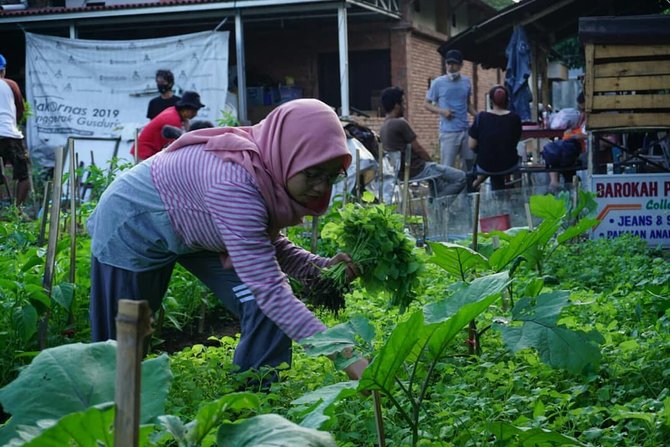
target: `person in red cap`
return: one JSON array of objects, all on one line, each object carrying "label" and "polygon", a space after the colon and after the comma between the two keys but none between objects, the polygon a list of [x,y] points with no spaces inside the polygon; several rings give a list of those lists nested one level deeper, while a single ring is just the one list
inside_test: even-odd
[{"label": "person in red cap", "polygon": [[30,191],[30,159],[24,141],[24,136],[18,126],[22,119],[24,111],[23,97],[19,87],[13,80],[5,78],[6,68],[6,60],[0,53],[0,156],[4,162],[12,164],[14,180],[18,180],[16,198],[16,205],[20,206],[26,199]]},{"label": "person in red cap", "polygon": [[171,126],[186,130],[188,129],[189,121],[197,116],[198,110],[204,106],[200,101],[200,95],[192,91],[186,91],[175,105],[167,108],[148,123],[142,130],[137,141],[137,151],[133,144],[131,150],[131,154],[136,155],[139,162],[145,160],[156,154],[173,141],[163,135],[163,128],[166,126]]}]

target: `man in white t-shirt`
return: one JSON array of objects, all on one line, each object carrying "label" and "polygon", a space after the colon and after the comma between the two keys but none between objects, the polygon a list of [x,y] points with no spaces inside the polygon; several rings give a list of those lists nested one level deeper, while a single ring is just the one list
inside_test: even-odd
[{"label": "man in white t-shirt", "polygon": [[18,126],[24,112],[23,99],[19,86],[14,81],[5,78],[6,68],[6,60],[0,53],[0,155],[4,163],[12,164],[14,180],[18,180],[16,198],[16,205],[19,206],[25,202],[30,190],[30,183],[29,179],[30,169],[29,157],[24,142],[24,137]]}]

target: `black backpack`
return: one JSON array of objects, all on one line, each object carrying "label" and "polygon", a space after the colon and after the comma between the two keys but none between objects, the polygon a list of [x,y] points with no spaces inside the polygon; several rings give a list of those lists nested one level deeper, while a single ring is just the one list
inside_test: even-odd
[{"label": "black backpack", "polygon": [[370,152],[377,160],[379,152],[378,150],[379,146],[377,135],[370,129],[364,126],[360,125],[356,123],[349,123],[344,127],[345,131],[349,133],[353,137],[360,141]]}]

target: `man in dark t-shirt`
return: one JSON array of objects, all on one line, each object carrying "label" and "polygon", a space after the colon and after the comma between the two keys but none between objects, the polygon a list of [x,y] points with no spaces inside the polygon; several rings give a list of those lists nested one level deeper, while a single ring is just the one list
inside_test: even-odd
[{"label": "man in dark t-shirt", "polygon": [[167,70],[158,70],[156,73],[156,84],[160,95],[152,99],[149,103],[147,113],[147,118],[151,120],[167,108],[175,105],[181,98],[172,91],[174,84],[174,77],[171,71]]},{"label": "man in dark t-shirt", "polygon": [[380,130],[381,143],[386,151],[401,151],[401,167],[400,172],[404,172],[404,159],[406,145],[411,144],[412,150],[410,160],[410,179],[438,176],[435,182],[437,196],[454,195],[459,193],[464,189],[466,182],[466,177],[464,172],[458,169],[438,164],[432,161],[430,154],[422,147],[408,122],[403,118],[404,112],[404,91],[397,87],[390,87],[382,91],[380,99],[383,108],[386,114],[386,118]]}]

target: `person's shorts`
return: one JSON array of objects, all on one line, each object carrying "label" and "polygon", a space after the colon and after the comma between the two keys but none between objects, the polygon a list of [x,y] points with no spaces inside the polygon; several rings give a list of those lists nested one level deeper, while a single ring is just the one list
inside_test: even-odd
[{"label": "person's shorts", "polygon": [[29,178],[29,156],[23,139],[3,138],[0,137],[0,157],[2,157],[4,163],[8,163],[12,165],[13,169],[13,180],[23,181]]}]

